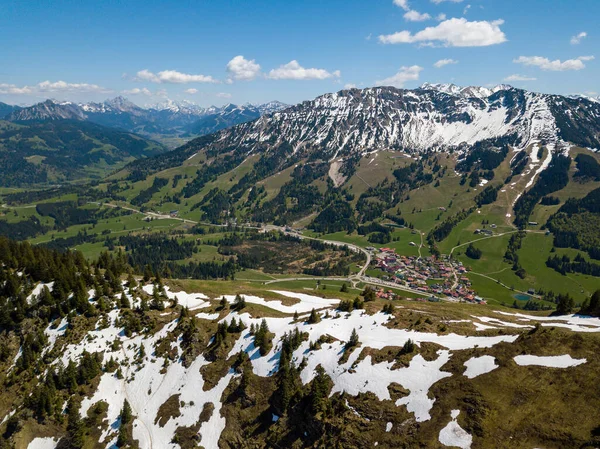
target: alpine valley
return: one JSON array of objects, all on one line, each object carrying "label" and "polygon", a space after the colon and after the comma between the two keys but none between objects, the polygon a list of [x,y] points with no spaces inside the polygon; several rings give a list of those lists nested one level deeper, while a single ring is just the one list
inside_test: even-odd
[{"label": "alpine valley", "polygon": [[0,343],[0,448],[368,448],[588,448],[600,446],[600,392],[598,388],[600,315],[600,100],[590,97],[541,94],[503,85],[492,88],[428,84],[412,90],[384,87],[342,90],[294,105],[278,103],[202,108],[190,103],[168,103],[144,109],[120,97],[101,103],[76,104],[49,100],[26,108],[0,104]]}]

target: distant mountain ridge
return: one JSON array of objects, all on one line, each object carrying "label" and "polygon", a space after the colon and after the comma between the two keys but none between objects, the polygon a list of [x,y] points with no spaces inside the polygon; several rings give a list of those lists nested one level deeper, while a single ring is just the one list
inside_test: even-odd
[{"label": "distant mountain ridge", "polygon": [[22,109],[18,106],[11,105],[4,103],[0,102],[0,118],[4,117],[8,115],[17,110]]},{"label": "distant mountain ridge", "polygon": [[49,100],[24,108],[1,107],[0,118],[4,116],[6,120],[14,122],[64,120],[79,120],[93,122],[104,126],[120,128],[124,130],[148,135],[153,134],[172,134],[180,132],[192,132],[200,135],[212,132],[257,118],[265,114],[276,112],[285,109],[288,105],[275,101],[260,105],[248,105],[237,106],[229,104],[223,107],[212,106],[204,108],[188,101],[176,102],[172,100],[146,108],[141,107],[120,96],[100,103],[93,102],[82,104]]}]

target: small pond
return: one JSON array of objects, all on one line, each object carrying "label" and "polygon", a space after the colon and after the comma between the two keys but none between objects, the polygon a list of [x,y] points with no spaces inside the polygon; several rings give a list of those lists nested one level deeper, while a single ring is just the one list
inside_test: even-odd
[{"label": "small pond", "polygon": [[514,298],[520,301],[527,301],[531,299],[531,296],[524,294],[517,294],[513,295]]}]

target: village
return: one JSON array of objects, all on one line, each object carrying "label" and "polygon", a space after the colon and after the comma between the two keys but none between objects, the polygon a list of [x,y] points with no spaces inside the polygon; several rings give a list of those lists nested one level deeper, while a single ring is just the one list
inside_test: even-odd
[{"label": "village", "polygon": [[[485,304],[485,300],[478,296],[471,287],[471,283],[466,274],[468,270],[461,262],[445,256],[438,258],[434,256],[424,257],[398,255],[394,249],[384,247],[379,249],[371,247],[366,249],[373,253],[376,268],[382,270],[385,274],[381,276],[382,280],[390,282],[419,291],[428,296],[427,300],[435,302],[443,298],[458,301],[464,301],[474,303]],[[380,288],[376,295],[381,298],[393,299],[394,293]]]}]

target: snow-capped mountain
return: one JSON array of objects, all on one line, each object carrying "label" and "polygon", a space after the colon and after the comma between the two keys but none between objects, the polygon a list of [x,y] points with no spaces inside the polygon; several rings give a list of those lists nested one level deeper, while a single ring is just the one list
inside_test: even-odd
[{"label": "snow-capped mountain", "polygon": [[569,98],[576,99],[583,99],[598,103],[600,103],[600,96],[596,97],[588,95],[582,94],[576,94],[574,95],[570,95]]},{"label": "snow-capped mountain", "polygon": [[83,104],[61,103],[51,100],[21,109],[5,108],[7,119],[12,121],[45,120],[84,120],[107,126],[145,134],[171,134],[183,131],[190,132],[196,136],[220,130],[224,128],[255,119],[263,115],[284,109],[288,105],[275,101],[260,105],[248,105],[238,106],[230,104],[222,107],[212,106],[205,108],[191,102],[169,100],[145,109],[120,96],[100,103],[91,102]]},{"label": "snow-capped mountain", "polygon": [[[192,141],[172,154],[161,156],[160,167],[178,165],[199,151],[207,150],[212,154],[232,148],[239,156],[253,154],[274,155],[280,170],[301,159],[335,161],[355,159],[365,154],[377,151],[394,150],[415,154],[431,151],[454,151],[465,153],[481,142],[494,147],[509,145],[516,151],[536,146],[547,146],[550,155],[567,150],[572,146],[600,149],[600,104],[588,100],[536,93],[505,86],[501,86],[487,97],[462,96],[429,88],[409,90],[386,87],[344,90],[324,95],[317,98],[224,130],[197,141]],[[134,162],[145,166],[145,170],[153,170],[149,162]]]},{"label": "snow-capped mountain", "polygon": [[177,113],[184,114],[201,116],[205,115],[208,111],[215,107],[204,108],[192,102],[186,100],[178,101],[168,99],[165,101],[151,106],[147,109],[159,111],[169,111],[173,113]]},{"label": "snow-capped mountain", "polygon": [[353,89],[325,95],[261,118],[253,122],[237,126],[221,132],[216,138],[221,146],[244,146],[251,152],[260,148],[268,150],[285,145],[291,147],[294,154],[320,152],[321,157],[330,159],[378,150],[394,149],[412,152],[458,148],[491,139],[506,138],[511,145],[518,149],[537,143],[559,148],[566,148],[571,144],[592,148],[600,148],[600,104],[583,100],[576,100],[561,96],[540,94],[503,86],[487,97],[465,97],[429,89],[403,90],[390,87],[379,87],[361,90]]},{"label": "snow-capped mountain", "polygon": [[6,118],[11,121],[52,120],[62,120],[66,119],[79,120],[85,120],[85,112],[77,105],[69,102],[61,103],[56,102],[53,100],[47,100],[32,106],[13,111]]},{"label": "snow-capped mountain", "polygon": [[261,115],[277,112],[285,109],[289,107],[290,105],[277,101],[271,101],[261,105],[252,105],[254,106],[260,111]]},{"label": "snow-capped mountain", "polygon": [[142,115],[144,110],[124,97],[119,96],[112,99],[107,100],[101,103],[94,103],[92,102],[78,105],[87,113],[129,113],[137,115]]}]

